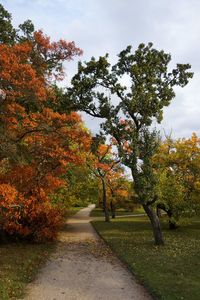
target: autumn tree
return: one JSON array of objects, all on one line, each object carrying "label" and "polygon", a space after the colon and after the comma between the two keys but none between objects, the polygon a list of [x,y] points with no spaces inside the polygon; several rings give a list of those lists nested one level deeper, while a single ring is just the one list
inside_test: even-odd
[{"label": "autumn tree", "polygon": [[1,91],[0,108],[0,227],[7,233],[14,236],[28,237],[37,240],[54,237],[61,220],[61,211],[59,206],[55,206],[51,200],[50,195],[66,184],[62,176],[66,171],[70,164],[80,165],[84,163],[85,153],[90,148],[90,136],[77,113],[62,113],[58,111],[60,98],[55,87],[55,80],[61,80],[64,75],[63,62],[71,60],[75,55],[79,55],[83,52],[72,42],[61,40],[53,43],[42,31],[35,31],[32,21],[27,21],[20,26],[21,32],[13,28],[11,22],[11,15],[0,5],[0,23],[5,24],[0,30],[0,87]]},{"label": "autumn tree", "polygon": [[157,183],[158,195],[157,206],[167,212],[169,219],[169,225],[170,229],[175,229],[178,227],[178,223],[181,217],[188,217],[199,213],[200,201],[199,197],[200,167],[200,140],[194,132],[191,138],[174,140],[169,137],[163,142],[161,144],[157,152],[153,158],[153,163],[158,180]]},{"label": "autumn tree", "polygon": [[130,189],[131,183],[127,178],[125,174],[124,169],[121,165],[117,164],[112,171],[108,173],[107,180],[107,184],[110,191],[109,195],[109,199],[110,207],[112,218],[115,218],[116,214],[116,208],[119,207],[123,207],[127,209],[131,206],[133,207],[132,199],[133,195],[133,190]]},{"label": "autumn tree", "polygon": [[118,61],[115,65],[111,66],[108,61],[108,54],[96,60],[93,58],[88,62],[83,64],[80,62],[78,68],[78,73],[72,78],[72,86],[66,96],[66,106],[69,101],[72,107],[85,112],[95,117],[103,118],[103,122],[101,126],[104,132],[111,135],[115,140],[121,162],[130,168],[133,176],[135,190],[138,196],[138,201],[142,205],[150,220],[152,225],[155,242],[155,244],[164,244],[159,220],[152,206],[157,199],[156,188],[156,181],[153,171],[151,159],[155,152],[157,147],[157,131],[150,129],[153,121],[161,122],[164,107],[169,105],[171,101],[175,96],[174,87],[179,86],[184,87],[193,74],[189,72],[190,64],[179,64],[172,70],[168,72],[168,65],[171,59],[170,54],[154,49],[152,43],[147,44],[149,45],[140,44],[135,53],[131,53],[131,46],[129,46],[118,55]]},{"label": "autumn tree", "polygon": [[110,177],[113,172],[115,172],[116,168],[119,163],[119,161],[116,155],[113,151],[112,148],[112,144],[107,145],[105,142],[104,138],[101,137],[103,136],[97,135],[98,136],[94,137],[91,145],[91,151],[89,155],[88,154],[87,163],[88,167],[92,170],[93,174],[99,179],[101,183],[102,193],[102,198],[103,208],[105,216],[105,221],[108,222],[110,221],[109,205],[108,200],[108,181],[109,175]]}]

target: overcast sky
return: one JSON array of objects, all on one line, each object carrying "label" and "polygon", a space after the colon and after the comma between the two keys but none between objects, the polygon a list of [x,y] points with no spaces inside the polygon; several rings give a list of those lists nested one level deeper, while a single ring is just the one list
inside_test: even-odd
[{"label": "overcast sky", "polygon": [[[48,35],[55,39],[63,38],[75,41],[76,45],[83,49],[84,53],[81,60],[88,60],[92,56],[97,57],[109,52],[111,61],[116,61],[116,55],[128,45],[132,45],[134,50],[142,42],[147,43],[151,41],[157,49],[161,49],[172,54],[172,63],[190,63],[195,76],[186,87],[176,89],[176,97],[165,111],[162,126],[168,134],[172,129],[173,137],[190,137],[193,131],[200,135],[200,33],[200,0],[82,0],[5,0],[1,2],[6,9],[12,14],[13,22],[15,26],[23,22],[24,20],[31,19],[35,25],[36,29],[42,29]],[[77,59],[66,65],[67,69],[68,79],[76,72]],[[97,121],[87,117],[85,118],[87,126],[93,131],[97,129]]]}]

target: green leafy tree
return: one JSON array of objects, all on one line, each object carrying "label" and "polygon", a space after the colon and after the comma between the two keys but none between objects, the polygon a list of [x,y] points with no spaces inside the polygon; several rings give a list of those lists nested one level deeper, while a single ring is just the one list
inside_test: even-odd
[{"label": "green leafy tree", "polygon": [[81,165],[79,166],[71,164],[66,170],[66,173],[62,177],[65,182],[65,186],[58,189],[56,193],[51,196],[53,203],[61,205],[61,207],[67,210],[71,207],[75,206],[82,207],[86,206],[90,203],[96,203],[98,199],[98,195],[97,180],[96,178],[89,168],[85,165]]},{"label": "green leafy tree", "polygon": [[195,214],[198,214],[200,209],[200,199],[199,195],[200,187],[200,140],[195,133],[190,139],[183,139],[173,140],[169,137],[161,144],[153,158],[153,163],[157,178],[158,178],[157,184],[158,196],[157,206],[167,212],[169,219],[169,225],[170,229],[174,229],[178,227],[178,223],[181,217],[189,217]]},{"label": "green leafy tree", "polygon": [[169,229],[175,229],[178,227],[178,223],[181,217],[184,213],[188,211],[189,206],[188,208],[187,202],[185,202],[184,195],[184,189],[180,176],[176,176],[176,174],[174,174],[172,170],[168,169],[161,169],[157,174],[157,189],[158,199],[156,203],[157,208],[164,210],[167,214],[169,219]]},{"label": "green leafy tree", "polygon": [[111,66],[108,61],[108,54],[96,60],[93,58],[85,64],[79,63],[78,72],[72,79],[72,86],[66,96],[66,105],[70,103],[71,108],[81,110],[95,117],[103,118],[102,128],[105,133],[112,136],[117,147],[119,156],[122,162],[131,169],[134,182],[134,187],[137,194],[139,203],[142,204],[151,222],[156,245],[164,243],[159,220],[154,210],[153,205],[157,199],[156,186],[156,179],[153,172],[152,163],[151,159],[155,152],[158,144],[158,138],[156,130],[151,130],[151,126],[153,121],[161,122],[164,107],[169,105],[172,99],[175,97],[174,86],[179,86],[184,87],[192,77],[193,73],[189,72],[190,64],[177,64],[175,69],[168,71],[168,65],[171,59],[170,54],[154,49],[151,42],[147,45],[141,44],[133,54],[130,45],[118,55],[118,60],[116,64]]},{"label": "green leafy tree", "polygon": [[12,18],[10,13],[4,8],[2,4],[0,4],[0,44],[10,44],[10,45],[14,44],[17,34],[17,30],[13,28],[12,23]]}]

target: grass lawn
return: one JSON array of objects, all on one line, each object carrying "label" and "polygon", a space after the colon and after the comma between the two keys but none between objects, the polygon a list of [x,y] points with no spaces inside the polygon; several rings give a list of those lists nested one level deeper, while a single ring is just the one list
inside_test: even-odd
[{"label": "grass lawn", "polygon": [[[56,243],[49,243],[39,244],[20,242],[16,243],[13,242],[9,243],[1,243],[0,246],[0,300],[23,298],[26,285],[34,279],[40,268],[48,258],[55,249]],[[76,207],[70,209],[67,214],[67,217],[71,216],[77,212],[82,208],[80,207]]]},{"label": "grass lawn", "polygon": [[24,296],[24,289],[27,283],[31,282],[34,278],[37,273],[39,268],[46,260],[55,247],[55,243],[43,244],[36,244],[24,243],[21,242],[17,243],[6,243],[0,245],[0,299],[3,300],[12,299],[16,299]]},{"label": "grass lawn", "polygon": [[102,220],[92,222],[95,228],[117,254],[129,267],[136,275],[137,277],[157,299],[173,300],[177,299],[200,300],[200,218],[193,219],[189,225],[185,225],[174,231],[169,231],[165,222],[163,222],[163,231],[166,245],[160,247],[153,245],[153,239],[150,225],[146,217],[134,217],[130,218],[119,218],[107,223]]},{"label": "grass lawn", "polygon": [[[144,212],[143,208],[138,208],[133,211],[127,211],[123,209],[117,209],[116,212],[116,216],[132,215],[133,214],[143,214]],[[96,209],[92,210],[90,216],[93,217],[104,217],[104,213],[102,209],[103,208],[94,208]]]},{"label": "grass lawn", "polygon": [[70,217],[77,213],[77,212],[83,208],[85,207],[71,207],[68,211],[67,209],[66,217]]}]

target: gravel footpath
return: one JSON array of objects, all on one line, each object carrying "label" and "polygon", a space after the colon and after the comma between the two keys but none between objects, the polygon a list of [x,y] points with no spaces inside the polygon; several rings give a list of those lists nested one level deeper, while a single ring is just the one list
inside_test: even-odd
[{"label": "gravel footpath", "polygon": [[57,249],[38,276],[37,280],[29,285],[28,288],[26,300],[102,300],[150,300],[152,299],[141,285],[137,283],[133,276],[111,252],[111,251],[97,235],[90,223],[89,213],[95,207],[92,205],[81,210],[74,216],[68,220],[66,227],[60,234],[59,241]]}]

